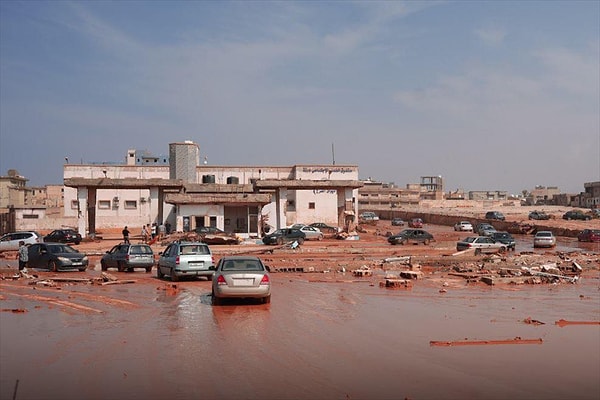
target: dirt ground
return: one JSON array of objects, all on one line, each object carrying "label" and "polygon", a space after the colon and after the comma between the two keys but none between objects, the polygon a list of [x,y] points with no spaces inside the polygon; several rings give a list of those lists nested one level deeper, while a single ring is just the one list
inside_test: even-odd
[{"label": "dirt ground", "polygon": [[[517,250],[498,256],[456,255],[455,241],[470,234],[455,232],[450,226],[425,225],[437,240],[428,245],[388,245],[386,233],[402,230],[386,221],[379,221],[377,225],[363,225],[358,240],[328,239],[306,243],[296,249],[263,246],[249,241],[235,246],[210,246],[217,260],[222,254],[258,254],[271,268],[273,301],[268,306],[242,301],[212,307],[209,281],[200,278],[174,283],[156,278],[156,271],[108,272],[128,284],[101,285],[100,256],[119,241],[118,232],[105,232],[105,239],[75,246],[90,256],[91,264],[87,271],[54,273],[40,270],[30,271],[30,277],[18,277],[14,255],[4,253],[0,267],[0,399],[345,399],[595,399],[600,398],[600,251],[600,243],[581,243],[571,237],[560,237],[555,249],[533,249],[531,235],[516,235]],[[559,270],[561,278],[499,276],[497,271],[538,270],[546,265]],[[567,224],[574,229],[600,225],[599,220],[584,222],[555,219],[545,223]],[[415,272],[417,280],[401,278],[400,272]],[[168,240],[152,245],[156,253],[162,251]],[[483,275],[495,277],[491,286],[478,278]],[[523,219],[515,214],[506,213],[508,218]]]}]

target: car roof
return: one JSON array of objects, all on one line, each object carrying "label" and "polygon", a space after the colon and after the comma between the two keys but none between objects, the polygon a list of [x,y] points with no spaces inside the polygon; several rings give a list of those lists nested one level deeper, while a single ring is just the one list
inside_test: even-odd
[{"label": "car roof", "polygon": [[228,256],[225,256],[221,257],[221,260],[260,260],[260,258],[256,256],[246,255],[232,255]]}]

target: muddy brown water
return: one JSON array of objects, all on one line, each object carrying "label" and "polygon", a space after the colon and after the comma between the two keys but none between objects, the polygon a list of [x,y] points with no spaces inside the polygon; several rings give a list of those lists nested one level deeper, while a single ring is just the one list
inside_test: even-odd
[{"label": "muddy brown water", "polygon": [[[600,395],[600,325],[554,325],[557,320],[600,321],[600,275],[595,270],[576,284],[492,287],[461,282],[445,286],[441,282],[417,283],[409,291],[380,288],[376,278],[362,280],[340,272],[323,281],[310,274],[272,274],[272,303],[266,306],[243,301],[211,306],[209,281],[186,281],[173,285],[141,273],[115,275],[128,278],[145,276],[144,282],[128,285],[63,285],[61,289],[37,287],[5,281],[0,282],[0,358],[0,399],[36,399],[450,399],[599,399]],[[542,344],[525,344],[440,347],[431,346],[429,341],[501,340],[542,338]],[[537,325],[523,323],[527,317],[546,323]],[[5,311],[19,308],[27,312]]]}]

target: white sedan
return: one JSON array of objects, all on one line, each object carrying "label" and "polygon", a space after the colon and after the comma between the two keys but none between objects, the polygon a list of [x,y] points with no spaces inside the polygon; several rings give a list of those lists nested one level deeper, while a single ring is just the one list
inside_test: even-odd
[{"label": "white sedan", "polygon": [[473,227],[471,223],[468,221],[460,221],[454,225],[454,230],[457,231],[466,231],[471,232],[473,231]]},{"label": "white sedan", "polygon": [[492,238],[485,236],[468,237],[458,242],[456,247],[457,251],[461,251],[469,249],[474,249],[476,255],[483,253],[496,253],[498,252],[503,253],[507,250],[507,246],[500,242],[495,242]]},{"label": "white sedan", "polygon": [[317,228],[312,226],[301,224],[295,224],[290,227],[290,228],[297,229],[305,233],[305,240],[321,240],[324,238],[324,234]]}]

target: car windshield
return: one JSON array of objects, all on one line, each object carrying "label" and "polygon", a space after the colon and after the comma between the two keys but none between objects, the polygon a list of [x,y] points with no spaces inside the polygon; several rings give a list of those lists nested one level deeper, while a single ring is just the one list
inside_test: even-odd
[{"label": "car windshield", "polygon": [[49,252],[54,254],[65,253],[77,253],[77,251],[71,247],[66,245],[51,245],[47,247]]},{"label": "car windshield", "polygon": [[152,254],[152,249],[148,246],[137,246],[133,245],[130,249],[130,254]]},{"label": "car windshield", "polygon": [[505,239],[509,239],[510,237],[511,236],[507,233],[501,232],[497,233],[495,233],[494,236],[496,238]]},{"label": "car windshield", "polygon": [[472,243],[477,239],[474,237],[467,237],[467,238],[462,241],[468,243]]},{"label": "car windshield", "polygon": [[552,237],[552,232],[545,232],[541,231],[543,232],[539,232],[535,235],[538,237]]},{"label": "car windshield", "polygon": [[258,260],[246,259],[240,259],[238,260],[227,260],[223,262],[222,271],[264,271],[262,264]]},{"label": "car windshield", "polygon": [[209,250],[207,246],[203,245],[192,244],[188,245],[184,245],[180,246],[180,254],[209,254]]}]

